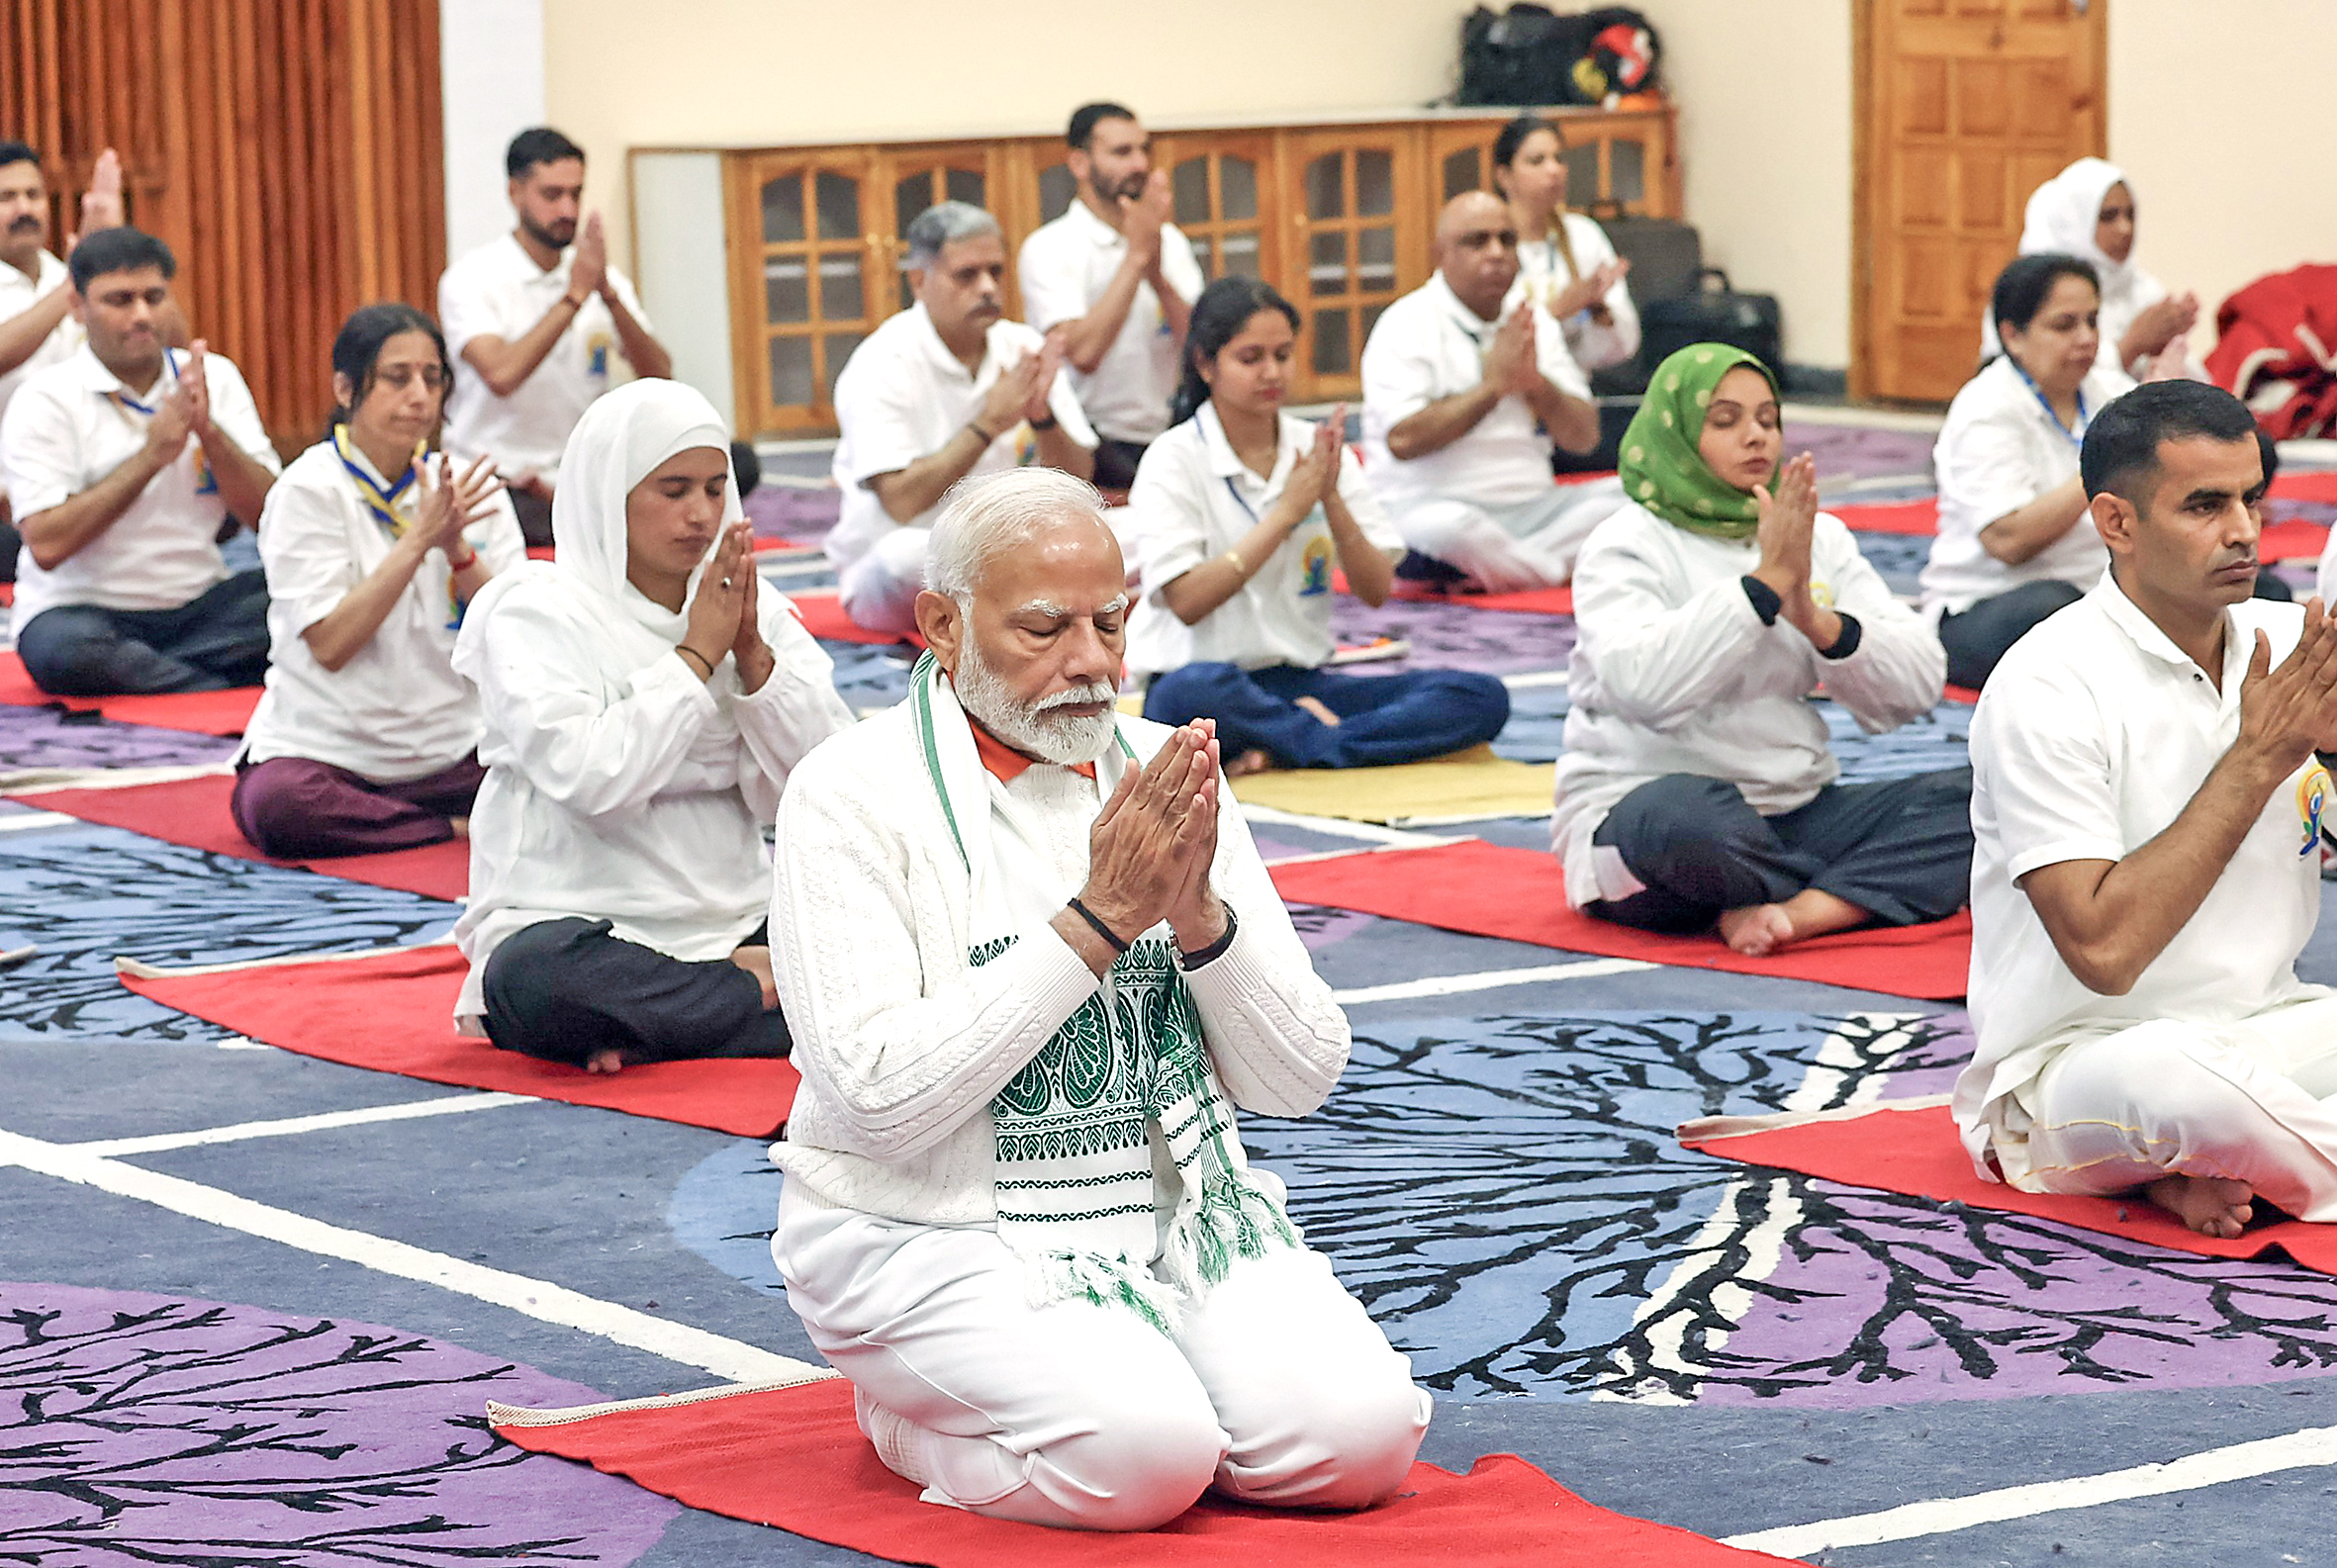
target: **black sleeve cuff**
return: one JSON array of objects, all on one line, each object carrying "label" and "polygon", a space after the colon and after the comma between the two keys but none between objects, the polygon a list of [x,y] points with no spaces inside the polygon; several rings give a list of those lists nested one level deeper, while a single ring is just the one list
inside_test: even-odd
[{"label": "black sleeve cuff", "polygon": [[1774,625],[1782,607],[1782,600],[1779,595],[1767,585],[1755,577],[1747,575],[1740,578],[1740,583],[1752,607],[1764,625]]},{"label": "black sleeve cuff", "polygon": [[1836,611],[1841,628],[1839,636],[1832,645],[1820,651],[1821,657],[1830,661],[1837,661],[1847,658],[1857,650],[1862,640],[1862,625],[1856,617],[1848,613]]}]

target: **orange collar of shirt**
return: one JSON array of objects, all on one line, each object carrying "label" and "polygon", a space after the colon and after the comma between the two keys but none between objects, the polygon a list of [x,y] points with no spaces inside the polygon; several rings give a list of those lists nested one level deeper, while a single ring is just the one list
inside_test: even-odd
[{"label": "orange collar of shirt", "polygon": [[[985,769],[1002,783],[1010,784],[1036,763],[1034,759],[1010,747],[969,716],[969,723],[979,755]],[[1096,776],[1094,763],[1077,764],[1071,770],[1092,781]]]}]

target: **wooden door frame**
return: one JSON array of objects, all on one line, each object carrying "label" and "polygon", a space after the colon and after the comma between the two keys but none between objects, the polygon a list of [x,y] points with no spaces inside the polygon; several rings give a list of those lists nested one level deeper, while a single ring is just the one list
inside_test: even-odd
[{"label": "wooden door frame", "polygon": [[[1875,333],[1873,299],[1875,245],[1883,192],[1873,170],[1881,149],[1882,117],[1889,105],[1878,97],[1875,76],[1879,8],[1892,0],[1852,0],[1852,168],[1851,349],[1846,392],[1852,401],[1872,401],[1872,371]],[[2106,153],[2106,130],[2108,0],[2080,0],[2094,15],[2094,59],[2093,145]]]}]

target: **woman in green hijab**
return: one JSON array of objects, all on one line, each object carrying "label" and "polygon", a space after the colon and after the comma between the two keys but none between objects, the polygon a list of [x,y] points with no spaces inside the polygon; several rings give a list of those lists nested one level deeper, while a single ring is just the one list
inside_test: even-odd
[{"label": "woman in green hijab", "polygon": [[1767,368],[1745,351],[1709,342],[1686,347],[1662,362],[1623,442],[1621,476],[1629,504],[1590,535],[1573,577],[1578,628],[1552,833],[1573,906],[1639,929],[1684,933],[1714,930],[1735,951],[1759,957],[1798,941],[1871,922],[1896,926],[1945,918],[1965,902],[1971,853],[1968,769],[1845,786],[1813,693],[1820,688],[1871,734],[1925,715],[1942,697],[1944,658],[1936,639],[1867,564],[1841,521],[1818,510],[1815,465],[1807,453],[1783,463],[1779,392]]}]

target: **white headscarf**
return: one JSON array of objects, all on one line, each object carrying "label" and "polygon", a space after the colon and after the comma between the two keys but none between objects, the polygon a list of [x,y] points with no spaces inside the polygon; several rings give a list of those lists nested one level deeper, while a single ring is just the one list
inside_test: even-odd
[{"label": "white headscarf", "polygon": [[2124,294],[2132,286],[2132,251],[2124,261],[2112,260],[2096,242],[2102,206],[2113,186],[2129,181],[2118,167],[2102,158],[2082,157],[2038,187],[2028,200],[2018,252],[2023,255],[2053,252],[2075,255],[2090,262],[2099,274],[2104,300]]},{"label": "white headscarf", "polygon": [[[658,467],[681,452],[705,447],[720,450],[728,461],[729,434],[713,405],[696,389],[670,379],[640,379],[615,388],[589,406],[567,441],[553,502],[553,529],[557,552],[554,562],[529,562],[519,570],[499,575],[476,597],[465,615],[466,626],[491,614],[496,603],[522,584],[557,585],[611,622],[611,629],[641,626],[667,643],[678,643],[687,630],[687,605],[705,563],[693,570],[682,610],[669,610],[642,596],[627,580],[628,540],[625,507],[630,492]],[[735,483],[725,487],[722,527],[742,519],[743,511]]]}]

